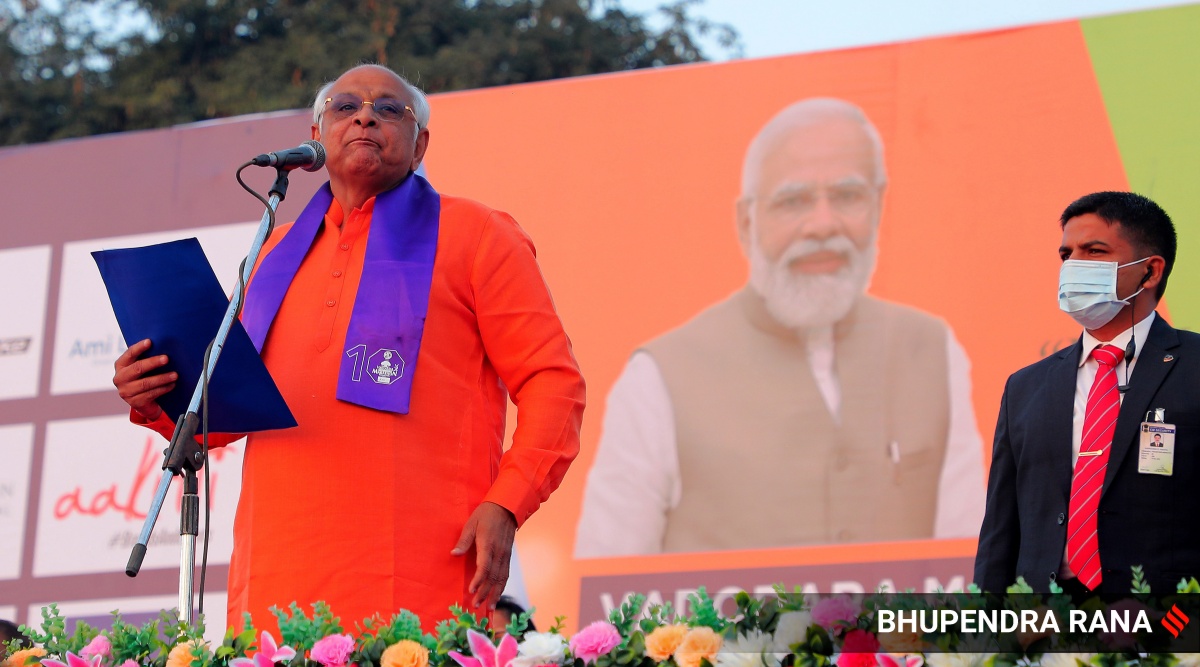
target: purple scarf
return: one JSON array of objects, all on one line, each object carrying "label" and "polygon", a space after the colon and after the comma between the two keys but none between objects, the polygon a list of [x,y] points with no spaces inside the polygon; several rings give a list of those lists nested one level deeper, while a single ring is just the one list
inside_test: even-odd
[{"label": "purple scarf", "polygon": [[[408,414],[414,373],[427,313],[439,227],[440,197],[423,177],[412,173],[399,186],[376,197],[361,278],[348,329],[338,377],[337,398],[357,405],[400,414]],[[241,320],[256,348],[261,352],[267,333],[289,287],[319,229],[334,197],[327,182],[312,198],[287,234],[260,264],[249,288]]]}]

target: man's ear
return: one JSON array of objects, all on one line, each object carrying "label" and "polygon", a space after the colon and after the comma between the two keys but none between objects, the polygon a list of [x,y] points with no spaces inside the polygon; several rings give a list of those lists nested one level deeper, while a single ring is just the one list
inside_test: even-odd
[{"label": "man's ear", "polygon": [[1160,256],[1155,255],[1150,257],[1147,261],[1147,271],[1140,284],[1146,290],[1152,293],[1156,291],[1158,286],[1162,281],[1163,275],[1165,271],[1165,259]]},{"label": "man's ear", "polygon": [[423,128],[418,131],[414,149],[414,156],[410,166],[410,172],[415,172],[420,165],[427,150],[430,138],[430,133],[428,128]]},{"label": "man's ear", "polygon": [[753,241],[751,231],[750,232],[753,201],[751,197],[743,196],[736,201],[736,223],[738,239],[744,255],[749,257],[750,251],[750,245]]},{"label": "man's ear", "polygon": [[320,141],[321,136],[319,124],[315,123],[311,125],[311,139],[313,140]]}]

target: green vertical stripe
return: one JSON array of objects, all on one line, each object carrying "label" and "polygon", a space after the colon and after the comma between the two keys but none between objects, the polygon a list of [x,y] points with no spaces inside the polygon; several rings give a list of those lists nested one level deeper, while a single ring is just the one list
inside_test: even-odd
[{"label": "green vertical stripe", "polygon": [[1182,7],[1082,20],[1083,32],[1131,188],[1157,201],[1173,217],[1179,237],[1179,254],[1168,286],[1167,299],[1175,325],[1200,330],[1200,4]]}]

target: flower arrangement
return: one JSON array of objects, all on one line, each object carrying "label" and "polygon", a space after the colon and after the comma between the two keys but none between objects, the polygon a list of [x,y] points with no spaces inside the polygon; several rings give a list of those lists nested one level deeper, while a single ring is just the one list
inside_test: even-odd
[{"label": "flower arrangement", "polygon": [[[23,649],[13,644],[0,667],[307,667],[835,667],[1039,667],[1200,667],[1200,656],[1137,652],[1127,637],[1109,636],[1078,643],[1078,653],[1048,652],[1048,636],[1014,634],[1009,643],[981,645],[976,637],[950,632],[883,632],[877,617],[884,606],[914,609],[937,607],[939,599],[911,594],[819,597],[777,586],[773,597],[759,599],[740,593],[733,614],[724,616],[703,588],[689,598],[689,613],[677,613],[670,604],[645,607],[645,596],[633,595],[606,620],[592,623],[568,638],[563,633],[563,616],[546,632],[528,632],[529,614],[519,614],[505,628],[489,628],[486,620],[453,606],[450,619],[439,623],[432,634],[423,632],[417,616],[404,610],[385,622],[378,616],[366,619],[348,634],[325,603],[314,604],[312,618],[294,604],[287,611],[275,609],[282,640],[246,625],[229,631],[220,645],[211,645],[203,640],[203,627],[183,624],[167,613],[139,628],[125,623],[115,614],[112,628],[101,631],[79,623],[70,635],[55,604],[42,610],[42,629],[22,628],[36,646]],[[1019,580],[1004,603],[1064,614],[1075,608],[1069,598],[1053,587],[1051,596],[1037,596]],[[947,604],[963,607],[983,603],[986,597],[974,586]],[[1135,567],[1133,592],[1147,601],[1150,592]],[[1195,579],[1179,583],[1178,594],[1200,593],[1200,584]]]}]

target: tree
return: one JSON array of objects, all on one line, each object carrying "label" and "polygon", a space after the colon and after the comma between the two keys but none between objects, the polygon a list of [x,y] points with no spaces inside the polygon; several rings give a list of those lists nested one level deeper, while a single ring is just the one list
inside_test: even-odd
[{"label": "tree", "polygon": [[0,116],[0,144],[26,143],[108,132],[142,129],[235,115],[308,106],[317,87],[356,62],[386,63],[430,92],[509,84],[705,60],[697,39],[713,34],[721,48],[736,56],[739,46],[733,29],[692,17],[688,11],[698,0],[677,0],[659,9],[666,27],[653,29],[650,17],[626,11],[615,2],[583,0],[60,0],[55,10],[33,0],[0,0]]}]

